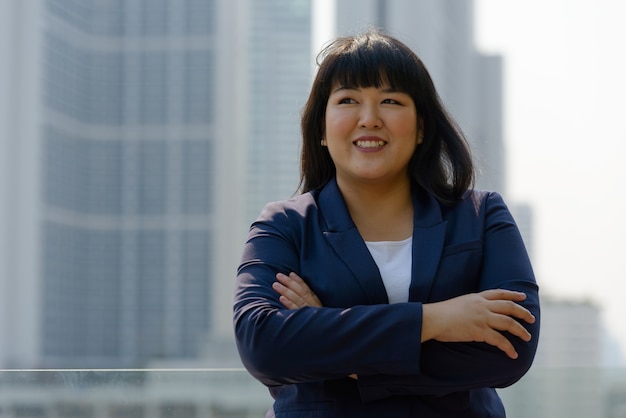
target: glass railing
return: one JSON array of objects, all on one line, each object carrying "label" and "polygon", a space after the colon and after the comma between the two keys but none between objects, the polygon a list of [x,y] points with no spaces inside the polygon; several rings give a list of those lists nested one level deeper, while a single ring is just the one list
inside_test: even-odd
[{"label": "glass railing", "polygon": [[[197,369],[76,370],[0,370],[0,418],[232,418],[263,417],[271,403],[267,390],[242,369]],[[509,418],[560,418],[595,417],[618,418],[626,417],[626,370],[587,368],[533,368],[521,381],[509,388],[500,390]]]},{"label": "glass railing", "polygon": [[98,370],[0,370],[0,418],[7,418],[201,418],[234,418],[263,417],[271,404],[271,399],[266,389],[242,369],[114,369]]}]

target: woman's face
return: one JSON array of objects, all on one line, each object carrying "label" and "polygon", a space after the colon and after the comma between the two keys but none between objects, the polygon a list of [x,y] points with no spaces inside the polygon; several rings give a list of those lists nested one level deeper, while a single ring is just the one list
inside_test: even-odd
[{"label": "woman's face", "polygon": [[415,104],[411,97],[405,92],[395,91],[388,86],[347,88],[335,83],[331,89],[326,110],[324,140],[336,168],[337,180],[339,184],[350,184],[379,182],[391,184],[397,181],[406,181],[408,178],[407,165],[423,135],[421,119],[417,115]]}]

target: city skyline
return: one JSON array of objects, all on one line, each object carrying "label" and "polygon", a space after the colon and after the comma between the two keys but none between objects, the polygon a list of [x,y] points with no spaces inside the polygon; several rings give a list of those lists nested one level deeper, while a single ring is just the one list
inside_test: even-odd
[{"label": "city skyline", "polygon": [[[484,166],[479,186],[503,192],[531,253],[540,289],[544,325],[535,364],[522,380],[502,392],[509,417],[602,416],[617,418],[624,411],[626,334],[623,274],[626,269],[620,238],[626,231],[621,194],[626,174],[621,158],[626,154],[626,136],[620,126],[626,62],[619,53],[626,31],[619,19],[626,15],[626,6],[607,0],[530,0],[524,3],[496,0],[469,0],[451,12],[452,0],[342,0],[337,11],[335,0],[295,0],[286,8],[284,0],[163,0],[156,2],[93,0],[77,2],[8,0],[0,5],[0,54],[5,62],[0,71],[0,155],[0,333],[1,411],[63,414],[63,407],[91,405],[96,415],[112,411],[125,396],[133,401],[125,416],[171,416],[173,400],[190,416],[220,414],[251,416],[264,405],[266,389],[240,368],[232,337],[232,287],[241,247],[249,225],[266,201],[288,198],[298,186],[299,114],[314,72],[313,57],[335,35],[368,24],[381,25],[419,51],[455,117],[459,118]],[[145,371],[88,370],[109,364],[94,361],[58,362],[36,350],[66,350],[82,336],[81,353],[123,349],[129,355],[147,341],[156,341],[164,354],[146,349],[145,363],[130,361],[113,367],[146,367]],[[101,311],[126,288],[114,305],[124,326],[116,332]],[[128,9],[90,15],[89,8],[107,4]],[[52,293],[46,276],[51,271],[61,286]],[[172,328],[160,328],[148,323],[151,314]],[[72,366],[86,370],[16,370]],[[174,36],[158,34],[166,25]],[[50,6],[73,5],[63,12]],[[610,201],[601,210],[597,198]],[[141,5],[156,6],[144,14]],[[241,398],[250,395],[250,402],[242,406]],[[83,314],[67,320],[70,312]]]},{"label": "city skyline", "polygon": [[[34,6],[14,6],[24,27],[5,26],[5,30],[14,29],[19,42],[35,45],[35,49],[12,53],[17,59],[7,71],[25,68],[23,77],[30,82],[10,86],[10,92],[28,83],[14,109],[2,102],[5,117],[3,150],[18,151],[19,158],[4,158],[3,198],[17,197],[20,205],[2,205],[2,225],[16,241],[2,243],[3,276],[23,278],[19,281],[0,280],[3,295],[17,294],[17,298],[5,298],[0,330],[28,348],[19,353],[33,358],[44,337],[34,332],[41,327],[31,301],[42,301],[38,308],[55,305],[57,314],[65,315],[73,293],[59,293],[55,303],[37,284],[37,271],[56,271],[60,278],[81,277],[78,266],[61,260],[95,260],[101,270],[94,270],[88,285],[79,280],[68,287],[74,292],[94,286],[91,291],[118,293],[120,284],[133,282],[125,279],[114,285],[101,279],[114,275],[115,248],[124,249],[125,277],[137,276],[132,264],[140,261],[154,270],[151,276],[168,275],[173,279],[184,275],[179,255],[209,254],[196,277],[213,277],[209,287],[219,296],[209,302],[195,302],[211,324],[212,334],[198,339],[230,338],[231,329],[229,316],[232,280],[245,230],[266,201],[290,197],[297,187],[298,113],[305,98],[313,67],[309,60],[333,34],[311,29],[310,2],[294,2],[291,8],[252,9],[241,15],[241,3],[258,8],[260,3],[204,2],[226,17],[211,28],[215,35],[176,38],[164,50],[161,62],[170,62],[169,68],[185,70],[173,56],[188,47],[191,51],[214,54],[214,58],[188,59],[192,68],[214,68],[216,81],[200,76],[197,84],[205,87],[176,95],[167,108],[158,96],[166,79],[171,92],[182,85],[183,73],[151,71],[141,61],[157,55],[139,52],[144,45],[153,53],[160,50],[156,43],[137,41],[139,32],[126,31],[131,47],[123,47],[114,31],[119,20],[101,15],[92,28],[79,29],[99,34],[71,40],[76,31],[58,16],[45,23],[41,17],[54,15],[53,0]],[[538,278],[550,295],[599,297],[602,289],[555,291],[552,285],[560,279],[545,273],[545,231],[535,221],[546,222],[543,213],[535,213],[536,198],[530,205],[520,191],[519,172],[510,179],[511,146],[510,129],[501,119],[502,90],[489,90],[508,80],[509,60],[501,58],[497,47],[473,44],[475,24],[470,1],[451,15],[440,2],[396,0],[381,16],[382,1],[359,2],[361,18],[347,11],[352,3],[346,0],[329,19],[338,32],[352,30],[359,24],[381,24],[420,51],[447,101],[464,125],[489,174],[478,184],[514,197],[507,199],[537,262]],[[81,79],[84,60],[79,53],[93,63],[93,86],[93,101],[78,98],[70,77]],[[122,106],[115,106],[116,78],[120,74],[145,84],[126,91]],[[619,306],[601,303],[609,331],[620,339]],[[185,97],[193,98],[197,117],[215,112],[208,123],[186,126]],[[158,240],[172,231],[191,231],[205,231],[186,244],[180,239]],[[141,20],[154,36],[163,20],[157,9]],[[187,206],[197,214],[158,220],[158,211],[180,211]],[[115,341],[104,337],[95,333],[87,350],[103,349]],[[166,302],[171,309],[184,288],[170,283]],[[152,230],[150,237],[128,239],[128,232],[146,228]],[[170,15],[169,27],[183,29],[183,14]],[[409,25],[423,8],[431,20],[419,25]],[[15,328],[10,323],[14,308],[27,326]],[[164,260],[149,254],[149,244],[169,254]],[[262,49],[276,44],[291,60],[281,61],[272,49]],[[161,131],[153,129],[163,117],[176,123]],[[167,349],[174,353],[183,340],[173,335]],[[136,182],[125,181],[126,192],[113,196],[122,177]],[[437,19],[454,24],[456,31],[442,31]],[[454,51],[457,62],[437,55],[440,50]],[[74,65],[73,73],[61,69],[59,57]],[[134,105],[143,91],[151,93],[145,105]],[[152,213],[139,223],[135,217],[142,207]],[[199,93],[212,88],[216,106]],[[187,291],[199,296],[209,291],[203,285]],[[170,321],[182,320],[181,312],[164,315]],[[280,94],[283,100],[268,106],[272,93]],[[155,221],[166,223],[160,234],[154,234]],[[37,27],[47,27],[47,37],[37,38]],[[80,184],[89,193],[80,196],[73,187]],[[211,206],[211,201],[232,201],[236,204]],[[117,154],[126,162],[123,170],[115,163]],[[18,145],[9,143],[12,137],[25,138]],[[126,54],[126,61],[104,59]],[[126,326],[125,336],[136,335],[132,327]],[[485,121],[493,124],[491,133],[484,131]],[[160,161],[175,171],[160,171]],[[282,35],[268,34],[271,28],[283,30]],[[42,167],[30,167],[33,161],[44,161]],[[476,96],[488,99],[475,107]],[[119,305],[132,307],[132,297]],[[151,129],[136,128],[157,121]],[[232,52],[232,45],[244,45],[243,49]],[[43,317],[54,324],[56,314]],[[84,163],[71,157],[85,154]],[[126,310],[125,317],[132,323],[134,316]],[[216,39],[230,39],[232,43],[212,42]],[[66,345],[76,336],[59,341]],[[39,231],[37,221],[42,219],[44,227]],[[47,254],[49,262],[36,261]],[[218,219],[238,219],[231,224]],[[14,349],[3,347],[0,355]],[[314,8],[313,15],[326,16]],[[195,184],[193,191],[182,184]],[[140,190],[145,201],[134,195]],[[70,225],[73,232],[59,229]],[[40,113],[23,109],[44,109]],[[111,139],[120,134],[125,140]]]}]

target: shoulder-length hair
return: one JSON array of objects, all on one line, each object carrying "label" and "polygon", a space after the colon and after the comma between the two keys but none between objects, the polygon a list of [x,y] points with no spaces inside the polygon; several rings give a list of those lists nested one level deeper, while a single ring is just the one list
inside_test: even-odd
[{"label": "shoulder-length hair", "polygon": [[303,140],[301,155],[300,192],[304,193],[324,186],[335,176],[335,166],[326,147],[319,145],[325,130],[325,113],[332,86],[336,83],[349,87],[378,87],[388,83],[392,89],[409,93],[415,104],[417,113],[423,122],[423,143],[417,147],[409,162],[408,169],[412,181],[426,191],[432,193],[441,203],[452,204],[461,197],[463,193],[473,186],[474,170],[469,147],[462,132],[444,108],[428,72],[421,60],[413,51],[400,41],[377,30],[370,30],[361,35],[338,38],[321,51],[318,57],[319,68],[313,83],[309,97],[302,112],[301,125]]}]

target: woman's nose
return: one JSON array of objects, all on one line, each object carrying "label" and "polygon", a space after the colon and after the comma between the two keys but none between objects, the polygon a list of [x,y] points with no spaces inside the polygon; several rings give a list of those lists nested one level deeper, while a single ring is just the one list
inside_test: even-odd
[{"label": "woman's nose", "polygon": [[364,128],[380,128],[382,125],[382,121],[380,117],[379,110],[376,106],[372,105],[363,105],[362,110],[360,116],[359,125]]}]

